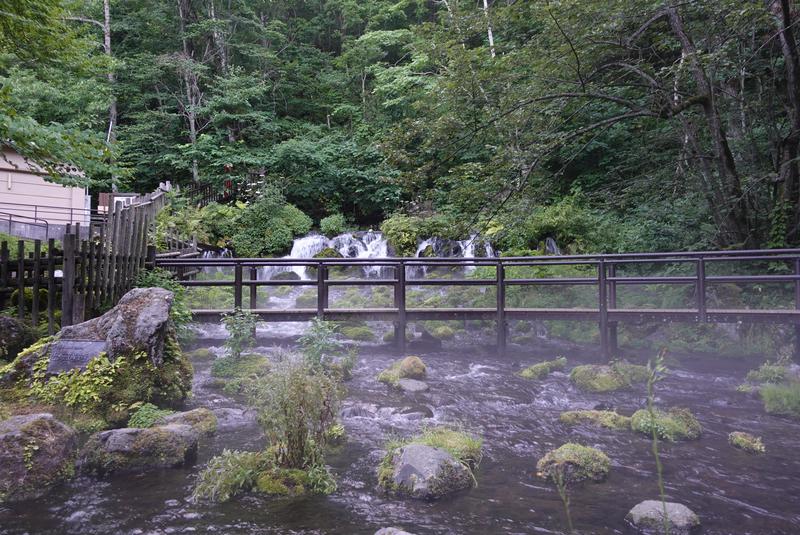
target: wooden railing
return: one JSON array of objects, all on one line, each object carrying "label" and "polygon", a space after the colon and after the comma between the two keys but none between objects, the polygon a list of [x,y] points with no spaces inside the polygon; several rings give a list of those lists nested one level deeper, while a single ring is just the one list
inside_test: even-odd
[{"label": "wooden railing", "polygon": [[[617,326],[619,322],[669,321],[688,322],[762,322],[794,325],[797,340],[800,346],[800,249],[707,252],[482,258],[290,259],[242,258],[192,259],[157,259],[154,264],[171,270],[194,273],[208,267],[226,267],[232,269],[232,280],[197,280],[183,276],[182,284],[188,287],[228,286],[233,288],[233,307],[248,308],[264,321],[302,321],[317,317],[330,320],[374,320],[395,322],[395,339],[401,352],[405,352],[405,327],[408,322],[420,320],[496,320],[498,352],[504,353],[507,345],[507,321],[512,320],[568,320],[597,322],[603,354],[608,357],[617,351]],[[768,309],[728,308],[709,308],[708,286],[722,284],[790,284],[793,288],[790,304],[783,308]],[[496,288],[496,305],[488,308],[407,308],[407,290],[409,286],[449,287],[454,286],[479,286]],[[560,308],[509,307],[506,298],[509,287],[586,286],[595,288],[593,306]],[[694,306],[674,309],[654,308],[627,308],[618,306],[620,287],[638,285],[687,285],[694,290]],[[329,289],[337,286],[388,286],[394,289],[393,306],[387,308],[341,309],[329,307]],[[257,288],[271,286],[309,286],[317,288],[317,307],[285,310],[257,309]],[[419,268],[469,268],[478,266],[494,268],[494,278],[409,278],[409,272]],[[316,270],[315,280],[258,280],[259,267],[302,266]],[[545,276],[527,278],[508,276],[516,268],[534,267],[551,268],[555,266],[570,266],[590,270],[591,275],[567,277]],[[392,273],[391,278],[330,278],[331,268],[375,266]],[[217,321],[226,310],[197,309],[192,311],[197,321]],[[690,273],[677,275],[649,274],[656,266],[688,266]],[[723,266],[733,274],[708,275],[708,266]],[[619,275],[622,267],[637,274]],[[249,305],[244,306],[246,291]]]}]

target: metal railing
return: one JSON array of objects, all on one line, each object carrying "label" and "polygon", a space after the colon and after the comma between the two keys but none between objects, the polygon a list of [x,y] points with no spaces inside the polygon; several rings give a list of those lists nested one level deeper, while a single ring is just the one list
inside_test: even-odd
[{"label": "metal railing", "polygon": [[[508,320],[568,320],[597,322],[603,354],[608,357],[617,350],[617,323],[623,322],[665,321],[726,323],[731,322],[760,322],[793,324],[800,344],[800,249],[650,253],[456,259],[450,258],[318,259],[262,258],[189,258],[156,259],[153,264],[180,273],[193,273],[205,267],[227,267],[233,270],[233,280],[180,280],[185,287],[225,286],[234,288],[234,307],[243,307],[245,289],[249,289],[249,308],[264,321],[302,321],[316,317],[333,320],[364,319],[394,321],[395,339],[401,351],[405,352],[405,327],[407,322],[418,320],[485,319],[497,321],[497,350],[506,352]],[[772,283],[793,284],[793,308],[762,309],[709,307],[708,287],[717,284],[767,284]],[[410,308],[406,306],[408,286],[446,287],[451,286],[481,286],[496,288],[496,305],[484,308]],[[509,307],[506,296],[510,287],[587,286],[596,288],[594,305],[587,307]],[[694,291],[694,304],[683,308],[626,308],[618,306],[620,287],[642,285],[685,285]],[[338,309],[329,307],[329,288],[337,286],[388,286],[394,288],[393,307],[368,309]],[[314,286],[318,289],[316,309],[257,309],[257,288],[271,286]],[[494,278],[411,278],[408,271],[423,268],[494,267]],[[258,280],[258,268],[303,266],[316,269],[316,280]],[[513,277],[513,268],[551,268],[555,266],[573,266],[593,274],[585,276],[551,276]],[[360,278],[336,279],[329,276],[331,268],[379,266],[393,275],[389,278]],[[688,274],[648,274],[648,270],[660,266],[688,266]],[[225,310],[192,310],[197,320],[216,321]],[[708,266],[723,266],[735,274],[708,274]],[[620,273],[624,268],[638,273],[625,275]],[[747,269],[741,268],[742,263],[751,264]]]}]

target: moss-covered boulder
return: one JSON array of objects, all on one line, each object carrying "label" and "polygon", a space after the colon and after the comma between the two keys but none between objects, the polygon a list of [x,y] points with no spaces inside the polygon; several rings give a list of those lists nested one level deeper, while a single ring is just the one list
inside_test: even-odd
[{"label": "moss-covered boulder", "polygon": [[310,483],[310,479],[307,471],[296,469],[290,469],[275,467],[274,466],[262,471],[257,475],[255,488],[259,493],[271,496],[297,496],[307,494]]},{"label": "moss-covered boulder", "polygon": [[585,480],[591,480],[597,482],[605,481],[610,469],[610,460],[606,454],[597,449],[573,443],[567,443],[556,449],[549,452],[537,462],[537,472],[539,476],[545,479],[566,484],[575,483]]},{"label": "moss-covered boulder", "polygon": [[331,247],[327,247],[322,250],[313,256],[313,258],[323,259],[330,258],[344,258],[344,256],[337,250]]},{"label": "moss-covered boulder", "polygon": [[427,372],[426,364],[417,356],[409,356],[390,364],[392,365],[378,375],[378,381],[395,386],[397,386],[400,379],[410,379],[421,380],[426,378]]},{"label": "moss-covered boulder", "polygon": [[541,362],[530,366],[518,372],[517,375],[524,378],[537,380],[545,377],[554,371],[563,370],[567,363],[566,357],[560,357],[553,360]]},{"label": "moss-covered boulder", "polygon": [[12,361],[17,357],[18,353],[35,342],[38,337],[32,327],[25,323],[15,318],[0,315],[0,363],[4,360]]},{"label": "moss-covered boulder", "polygon": [[670,441],[699,439],[702,432],[702,426],[689,409],[679,408],[672,408],[667,411],[653,410],[653,418],[647,409],[638,410],[631,416],[631,428],[635,431],[651,436],[654,429],[659,438]]},{"label": "moss-covered boulder", "polygon": [[[100,317],[63,329],[54,337],[43,339],[20,353],[12,363],[0,370],[0,386],[4,397],[31,398],[40,403],[65,406],[82,413],[105,419],[109,425],[124,425],[134,408],[146,401],[162,407],[177,407],[185,400],[191,388],[193,371],[188,359],[183,354],[177,341],[174,326],[169,316],[174,294],[159,288],[137,288],[127,293],[116,306]],[[88,354],[80,361],[57,357],[56,346],[67,342],[78,344],[88,340],[106,349],[95,356]]]},{"label": "moss-covered boulder", "polygon": [[449,340],[453,339],[456,335],[456,331],[451,326],[447,325],[436,325],[429,329],[430,334],[435,338],[441,340]]},{"label": "moss-covered boulder", "polygon": [[119,472],[138,472],[158,468],[180,467],[193,462],[196,457],[199,434],[189,425],[171,424],[148,428],[124,428],[105,431],[92,435],[82,449],[79,462],[81,472],[102,475]]},{"label": "moss-covered boulder", "polygon": [[609,365],[584,365],[573,368],[570,374],[571,381],[582,390],[599,393],[610,392],[631,387],[632,385],[646,382],[648,377],[647,367],[621,362],[616,362]]},{"label": "moss-covered boulder", "polygon": [[375,335],[370,328],[364,325],[357,325],[353,326],[343,326],[339,331],[343,337],[350,340],[370,342],[375,340]]},{"label": "moss-covered boulder", "polygon": [[53,487],[74,475],[74,464],[77,447],[77,436],[76,432],[46,412],[12,417],[0,422],[0,503],[18,501],[40,497],[45,494]]},{"label": "moss-covered boulder", "polygon": [[387,454],[379,471],[379,484],[388,491],[415,498],[432,500],[457,491],[470,488],[473,482],[470,470],[444,449],[416,443],[412,443],[395,449]]},{"label": "moss-covered boulder", "polygon": [[614,411],[600,410],[579,410],[575,411],[567,411],[562,413],[559,418],[562,423],[569,425],[576,425],[587,424],[600,427],[617,430],[630,430],[631,424],[631,418],[619,414]]},{"label": "moss-covered boulder", "polygon": [[161,417],[155,422],[157,426],[172,425],[170,424],[189,425],[200,437],[206,437],[212,435],[216,432],[218,423],[216,415],[210,410],[204,407],[182,412],[174,413]]},{"label": "moss-covered boulder", "polygon": [[731,445],[746,452],[756,454],[762,454],[766,452],[766,450],[761,438],[745,432],[734,431],[728,435],[728,440]]},{"label": "moss-covered boulder", "polygon": [[281,271],[271,276],[270,280],[277,281],[288,281],[301,280],[301,276],[293,271]]}]

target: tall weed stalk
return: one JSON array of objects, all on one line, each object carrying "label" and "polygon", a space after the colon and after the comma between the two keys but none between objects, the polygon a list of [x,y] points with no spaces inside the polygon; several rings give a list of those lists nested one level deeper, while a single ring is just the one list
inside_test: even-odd
[{"label": "tall weed stalk", "polygon": [[[655,388],[655,384],[663,379],[667,371],[664,361],[666,353],[666,348],[662,348],[655,359],[648,361],[647,400],[647,409],[650,422],[656,422],[656,415],[654,407]],[[657,479],[659,490],[659,494],[663,509],[662,515],[664,532],[665,535],[669,535],[670,531],[670,524],[667,513],[667,506],[664,481],[663,476],[663,467],[659,453],[659,442],[657,429],[657,425],[651,425],[651,449],[656,463]]]}]

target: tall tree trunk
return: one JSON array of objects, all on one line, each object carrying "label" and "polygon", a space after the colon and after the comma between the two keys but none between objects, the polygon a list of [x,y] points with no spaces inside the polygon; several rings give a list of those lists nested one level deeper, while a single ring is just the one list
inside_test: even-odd
[{"label": "tall tree trunk", "polygon": [[483,0],[483,9],[487,24],[487,33],[490,50],[491,57],[494,58],[496,54],[494,42],[493,29],[489,15],[489,11],[488,0]]},{"label": "tall tree trunk", "polygon": [[712,141],[718,177],[724,200],[725,226],[722,230],[722,245],[749,244],[753,238],[748,229],[748,207],[736,166],[716,103],[716,97],[713,85],[698,58],[694,43],[686,31],[682,19],[673,5],[669,5],[666,11],[673,32],[681,44],[682,50],[689,62],[690,69],[700,94],[705,97],[702,102],[702,107],[706,121],[707,130]]},{"label": "tall tree trunk", "polygon": [[[196,148],[198,130],[197,125],[196,109],[199,103],[196,97],[199,93],[199,89],[197,83],[197,76],[190,67],[184,65],[182,74],[186,99],[186,104],[184,108],[184,113],[187,119],[189,131],[189,138],[193,149]],[[177,4],[179,17],[179,27],[181,36],[184,61],[190,62],[192,57],[190,44],[186,36],[186,23],[188,15],[188,2],[191,0],[177,0]],[[195,184],[199,183],[199,165],[197,159],[193,156],[191,165],[192,179]]]},{"label": "tall tree trunk", "polygon": [[800,58],[797,44],[792,27],[792,2],[788,0],[767,0],[767,6],[774,18],[779,31],[779,38],[785,67],[787,108],[791,131],[780,141],[779,158],[777,163],[778,183],[777,208],[782,210],[784,206],[791,211],[787,233],[787,240],[796,241],[800,235],[800,174],[798,158],[800,154]]},{"label": "tall tree trunk", "polygon": [[[112,67],[107,73],[107,77],[111,92],[111,100],[109,104],[109,117],[106,142],[110,144],[114,143],[116,139],[116,128],[118,117],[117,100],[115,94],[115,85],[116,79],[114,71]],[[109,58],[112,58],[111,25],[110,0],[103,0],[103,7],[104,17],[102,26],[104,39],[103,41],[104,51]],[[112,191],[115,192],[118,190],[116,177],[112,175],[111,180]]]}]

